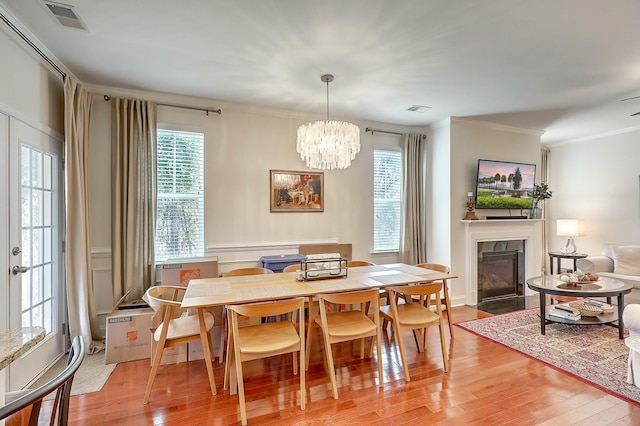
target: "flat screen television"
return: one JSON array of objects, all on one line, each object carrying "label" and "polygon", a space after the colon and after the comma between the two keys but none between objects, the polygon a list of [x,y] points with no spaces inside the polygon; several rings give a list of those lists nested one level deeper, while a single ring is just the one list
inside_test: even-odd
[{"label": "flat screen television", "polygon": [[531,164],[480,159],[478,163],[477,181],[475,199],[476,209],[530,209],[534,206],[532,196],[535,181],[536,165]]}]

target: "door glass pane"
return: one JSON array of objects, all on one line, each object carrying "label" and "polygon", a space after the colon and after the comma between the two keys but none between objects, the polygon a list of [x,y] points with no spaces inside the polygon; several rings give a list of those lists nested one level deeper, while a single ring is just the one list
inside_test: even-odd
[{"label": "door glass pane", "polygon": [[51,156],[47,155],[43,157],[43,166],[42,181],[42,185],[41,185],[44,190],[52,190],[52,160]]},{"label": "door glass pane", "polygon": [[43,203],[43,209],[44,213],[49,212],[49,214],[44,214],[43,217],[43,223],[42,221],[43,226],[51,227],[53,219],[52,202],[52,195],[50,191],[44,191],[43,194],[42,205]]},{"label": "door glass pane", "polygon": [[42,163],[42,153],[32,150],[31,153],[32,160],[31,179],[31,187],[41,187],[42,182],[41,177],[42,169],[41,171]]},{"label": "door glass pane", "polygon": [[42,294],[41,290],[42,278],[42,267],[35,267],[30,270],[32,276],[31,285],[31,304],[36,305],[42,301]]},{"label": "door glass pane", "polygon": [[23,227],[31,227],[31,191],[29,187],[24,187],[24,185],[22,189],[21,212],[21,218]]},{"label": "door glass pane", "polygon": [[22,259],[23,265],[29,267],[28,271],[21,275],[22,285],[22,318],[23,326],[44,326],[48,334],[53,332],[55,310],[51,309],[55,304],[53,285],[56,281],[55,270],[55,233],[54,222],[55,196],[53,184],[55,180],[53,167],[55,157],[23,145],[21,151],[23,156],[22,167],[22,235]]},{"label": "door glass pane", "polygon": [[31,244],[32,256],[32,265],[34,266],[42,264],[42,249],[41,251],[42,245],[42,229],[38,228],[34,228],[36,229],[32,229],[32,234],[31,232],[32,238]]},{"label": "door glass pane", "polygon": [[42,191],[35,188],[31,190],[31,195],[32,207],[31,205],[32,213],[32,226],[40,226],[43,222],[42,218],[43,214]]},{"label": "door glass pane", "polygon": [[42,230],[43,234],[43,238],[42,249],[43,254],[42,263],[48,263],[52,261],[52,241],[51,228],[45,228]]},{"label": "door glass pane", "polygon": [[23,146],[21,150],[21,170],[22,186],[29,186],[31,181],[31,177],[30,170],[31,170],[30,163],[30,148]]}]

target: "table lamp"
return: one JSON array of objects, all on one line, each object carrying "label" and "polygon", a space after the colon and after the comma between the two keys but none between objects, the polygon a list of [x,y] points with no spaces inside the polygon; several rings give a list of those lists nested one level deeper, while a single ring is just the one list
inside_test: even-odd
[{"label": "table lamp", "polygon": [[564,236],[568,237],[567,243],[565,245],[561,250],[561,253],[568,254],[575,253],[577,249],[572,237],[585,236],[584,229],[584,221],[577,219],[561,219],[557,221],[557,236]]}]

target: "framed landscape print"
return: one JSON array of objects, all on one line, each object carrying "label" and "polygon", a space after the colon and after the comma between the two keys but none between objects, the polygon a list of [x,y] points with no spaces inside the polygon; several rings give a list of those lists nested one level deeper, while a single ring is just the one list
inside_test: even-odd
[{"label": "framed landscape print", "polygon": [[324,172],[303,172],[280,170],[270,170],[270,212],[324,212]]}]

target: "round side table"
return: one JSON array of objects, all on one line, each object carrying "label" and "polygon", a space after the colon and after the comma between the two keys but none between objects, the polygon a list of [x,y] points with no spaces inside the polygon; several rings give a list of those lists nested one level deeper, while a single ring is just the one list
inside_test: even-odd
[{"label": "round side table", "polygon": [[557,269],[557,274],[561,273],[561,259],[573,259],[573,271],[575,272],[577,268],[577,259],[585,258],[589,255],[581,253],[571,253],[553,252],[549,252],[550,262],[550,275],[554,275],[554,258],[556,259]]}]

